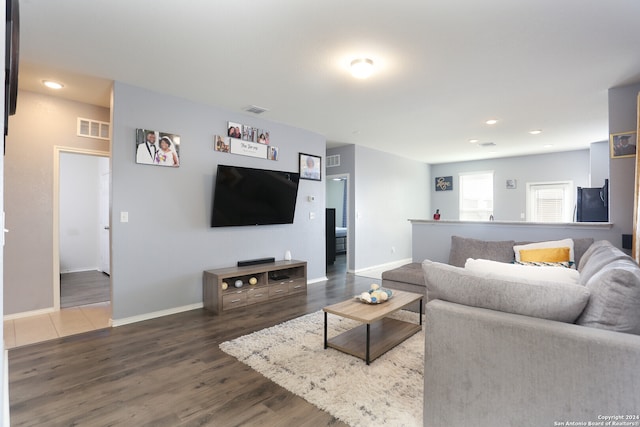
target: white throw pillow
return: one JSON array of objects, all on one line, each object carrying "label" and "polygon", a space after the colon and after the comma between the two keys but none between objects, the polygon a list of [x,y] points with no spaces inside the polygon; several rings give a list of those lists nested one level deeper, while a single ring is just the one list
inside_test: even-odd
[{"label": "white throw pillow", "polygon": [[539,249],[552,248],[556,248],[569,247],[570,251],[570,261],[573,265],[575,262],[574,244],[573,239],[568,238],[568,239],[553,241],[538,242],[529,244],[521,245],[514,245],[515,260],[519,262],[521,261],[520,256],[520,250]]},{"label": "white throw pillow", "polygon": [[567,268],[540,266],[530,266],[505,263],[480,259],[474,259],[468,258],[465,264],[465,269],[472,272],[481,273],[486,273],[488,277],[519,278],[525,278],[531,280],[551,282],[558,282],[575,284],[579,284],[579,271]]}]

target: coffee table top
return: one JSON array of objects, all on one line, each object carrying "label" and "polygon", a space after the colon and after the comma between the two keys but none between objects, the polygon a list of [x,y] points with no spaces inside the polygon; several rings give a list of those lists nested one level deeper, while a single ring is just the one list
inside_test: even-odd
[{"label": "coffee table top", "polygon": [[328,306],[323,308],[323,311],[365,323],[371,323],[387,316],[392,313],[401,309],[407,305],[424,298],[424,295],[398,290],[392,290],[393,294],[392,298],[380,304],[367,304],[360,301],[354,297],[348,300]]}]

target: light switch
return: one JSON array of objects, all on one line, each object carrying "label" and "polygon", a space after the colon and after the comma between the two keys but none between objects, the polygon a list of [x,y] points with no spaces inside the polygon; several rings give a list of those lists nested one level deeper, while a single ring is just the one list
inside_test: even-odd
[{"label": "light switch", "polygon": [[311,220],[315,219],[316,215],[315,216],[315,212],[310,212],[309,215],[309,219]]},{"label": "light switch", "polygon": [[128,212],[126,212],[122,211],[121,214],[120,218],[120,222],[124,223],[128,222]]}]

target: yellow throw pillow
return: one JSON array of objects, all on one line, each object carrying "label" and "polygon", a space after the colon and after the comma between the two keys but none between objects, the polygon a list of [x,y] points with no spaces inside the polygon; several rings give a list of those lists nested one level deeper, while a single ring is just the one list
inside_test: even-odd
[{"label": "yellow throw pillow", "polygon": [[546,248],[536,249],[520,250],[520,261],[525,262],[566,262],[570,261],[570,247],[557,247],[555,248]]}]

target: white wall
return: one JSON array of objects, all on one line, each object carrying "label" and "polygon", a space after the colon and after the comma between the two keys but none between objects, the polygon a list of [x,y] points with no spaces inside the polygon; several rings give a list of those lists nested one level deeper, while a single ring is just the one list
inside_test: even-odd
[{"label": "white wall", "polygon": [[355,188],[354,192],[355,230],[355,263],[354,267],[356,271],[395,261],[411,258],[411,226],[408,219],[427,217],[429,210],[429,165],[368,148],[355,146]]},{"label": "white wall", "polygon": [[[302,152],[325,157],[325,138],[311,132],[268,121],[259,117],[223,110],[116,82],[114,88],[112,111],[113,136],[112,151],[112,305],[114,321],[156,312],[202,303],[202,270],[236,265],[238,260],[268,257],[282,259],[286,250],[290,250],[294,259],[307,260],[309,280],[325,278],[325,182],[300,180],[294,224],[244,227],[210,228],[212,193],[216,168],[219,163],[267,169],[298,171],[298,153]],[[218,152],[213,149],[214,134],[226,134],[227,120],[270,130],[272,145],[279,147],[279,160],[275,161]],[[141,128],[172,132],[181,136],[180,158],[182,163],[178,169],[135,164],[135,128]],[[129,223],[119,222],[120,212],[128,212]],[[309,195],[316,197],[314,202],[306,201]],[[310,219],[310,213],[315,213],[315,219]]]},{"label": "white wall", "polygon": [[[589,187],[589,149],[566,152],[462,162],[432,165],[431,170],[432,179],[430,183],[431,205],[435,209],[440,209],[442,220],[459,220],[459,173],[494,170],[494,217],[496,221],[521,221],[521,213],[526,213],[526,182],[573,181],[574,187]],[[435,177],[453,176],[453,191],[435,191]],[[506,189],[506,179],[515,179],[517,183],[517,189]]]},{"label": "white wall", "polygon": [[108,162],[107,158],[69,153],[60,153],[60,205],[60,273],[78,271],[97,270],[99,265],[99,247],[100,217],[98,207],[101,163]]}]

